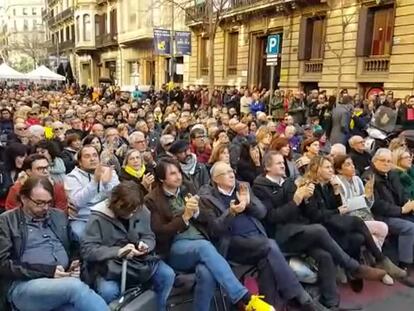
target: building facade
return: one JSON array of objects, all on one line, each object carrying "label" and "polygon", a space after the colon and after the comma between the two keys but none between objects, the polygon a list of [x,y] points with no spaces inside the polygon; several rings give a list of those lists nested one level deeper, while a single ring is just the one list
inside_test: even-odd
[{"label": "building facade", "polygon": [[[280,59],[275,69],[274,84],[283,89],[302,89],[307,90],[315,88],[324,89],[331,93],[338,89],[346,88],[353,93],[357,92],[364,95],[377,88],[392,90],[399,97],[412,94],[414,87],[414,0],[379,0],[375,1],[353,0],[301,0],[295,1],[233,0],[223,14],[214,42],[214,80],[216,86],[245,86],[270,88],[270,67],[266,65],[266,48],[269,35],[279,34],[281,39]],[[188,84],[208,85],[208,47],[210,41],[198,19],[207,15],[205,1],[188,10],[187,24],[192,30],[192,47],[193,53],[189,61]]]},{"label": "building facade", "polygon": [[4,0],[2,10],[2,20],[1,37],[2,43],[1,51],[2,57],[8,62],[19,69],[27,71],[33,69],[38,63],[43,61],[46,55],[45,42],[45,29],[41,14],[44,5],[43,0]]},{"label": "building facade", "polygon": [[46,37],[48,41],[48,48],[47,46],[49,64],[52,69],[57,70],[60,64],[64,64],[65,68],[69,65],[73,67],[75,63],[75,49],[74,51],[75,43],[74,6],[74,0],[47,0],[47,7],[42,10],[42,17],[47,26]]},{"label": "building facade", "polygon": [[[184,11],[176,5],[172,6],[171,2],[151,0],[78,0],[74,13],[75,33],[76,68],[80,84],[96,85],[100,82],[112,82],[130,89],[137,85],[143,85],[159,87],[169,81],[169,57],[156,55],[154,51],[154,28],[186,30]],[[175,82],[184,83],[184,57],[177,57],[176,62],[180,64],[180,74],[174,77]]]}]

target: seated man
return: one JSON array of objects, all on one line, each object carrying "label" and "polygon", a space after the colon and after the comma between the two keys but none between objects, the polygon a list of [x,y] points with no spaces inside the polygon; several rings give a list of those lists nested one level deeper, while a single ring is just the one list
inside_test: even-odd
[{"label": "seated man", "polygon": [[178,140],[171,145],[169,152],[179,161],[182,173],[185,181],[193,184],[197,192],[202,185],[210,183],[210,176],[205,164],[199,163],[195,154],[191,152],[190,146],[188,142],[183,140]]},{"label": "seated man", "polygon": [[[278,296],[282,297],[285,302],[292,302],[307,310],[327,310],[318,303],[314,302],[307,292],[302,287],[280,251],[279,247],[274,240],[268,239],[264,228],[259,220],[266,216],[266,208],[260,200],[252,193],[247,184],[237,182],[233,170],[229,164],[220,161],[215,163],[211,171],[213,186],[205,185],[200,189],[201,209],[204,213],[198,217],[199,222],[205,222],[205,227],[211,237],[216,238],[218,248],[224,256],[230,260],[241,264],[258,265],[259,269],[259,284],[262,295],[265,291],[270,293],[266,300],[275,305]],[[279,295],[273,295],[277,290]],[[269,273],[272,277],[265,277]]]},{"label": "seated man", "polygon": [[179,163],[171,157],[165,157],[156,165],[155,176],[160,185],[147,195],[145,199],[146,205],[151,212],[151,227],[156,236],[156,250],[174,270],[189,272],[195,272],[197,280],[194,291],[194,297],[193,310],[202,311],[210,311],[210,306],[217,284],[223,287],[232,303],[248,311],[271,311],[275,309],[263,301],[257,296],[250,295],[248,291],[235,276],[226,260],[219,254],[213,244],[209,241],[207,232],[198,224],[197,219],[200,213],[198,206],[198,198],[190,195],[194,192],[190,185],[184,185]]},{"label": "seated man", "polygon": [[[47,177],[52,181],[49,177],[49,170],[50,168],[48,159],[45,156],[37,154],[32,154],[24,159],[22,169],[23,167],[24,172],[10,189],[6,201],[6,210],[12,209],[20,206],[21,205],[18,199],[18,194],[22,186],[26,180],[30,177]],[[63,183],[59,182],[53,182],[53,187],[54,191],[53,195],[54,201],[53,206],[57,208],[66,212],[68,206],[68,202],[66,194]]]},{"label": "seated man", "polygon": [[356,135],[351,137],[348,141],[349,145],[351,149],[349,153],[350,157],[351,157],[354,164],[356,170],[356,174],[359,176],[363,175],[365,171],[369,169],[371,164],[371,155],[366,151],[365,150],[365,142],[363,138],[363,137]]},{"label": "seated man", "polygon": [[336,265],[340,265],[358,278],[375,278],[377,270],[360,264],[349,256],[331,237],[328,232],[322,225],[310,223],[302,214],[302,203],[307,200],[313,195],[314,185],[305,185],[297,188],[293,180],[285,177],[285,167],[283,156],[275,151],[270,151],[265,156],[263,161],[266,175],[257,177],[253,186],[254,193],[265,205],[267,209],[266,224],[269,235],[276,240],[284,252],[293,253],[305,253],[316,260],[318,267],[318,275],[321,291],[321,303],[332,310],[342,309],[343,306],[339,307],[339,295],[336,283]]},{"label": "seated man", "polygon": [[105,205],[113,188],[120,183],[115,171],[111,167],[105,166],[100,164],[99,156],[97,151],[92,145],[84,145],[78,153],[78,166],[69,173],[65,178],[65,188],[68,196],[76,211],[76,214],[70,216],[70,224],[72,231],[74,240],[79,241],[91,213],[91,209],[96,208],[101,205]]},{"label": "seated man", "polygon": [[[109,309],[104,300],[79,279],[79,261],[70,262],[70,246],[67,216],[61,211],[50,207],[53,199],[53,186],[47,178],[41,177],[30,177],[22,186],[20,192],[21,208],[15,209],[0,215],[0,285],[2,289],[1,293],[14,308],[20,311],[59,310],[64,308],[82,311],[104,311]],[[7,306],[0,306],[0,310],[5,310]]]},{"label": "seated man", "polygon": [[[410,201],[403,188],[400,182],[399,176],[397,172],[391,171],[392,167],[392,153],[389,149],[381,148],[374,154],[373,161],[374,195],[375,200],[372,209],[375,218],[384,222],[388,225],[390,234],[398,236],[398,249],[400,264],[401,267],[405,268],[413,264],[414,234],[414,218],[413,214],[414,208],[414,201]],[[414,283],[409,282],[414,287]],[[408,282],[410,279],[404,279]]]},{"label": "seated man", "polygon": [[[92,282],[96,284],[97,291],[108,303],[120,297],[120,283],[123,258],[127,258],[129,266],[127,273],[127,279],[128,287],[138,286],[148,282],[153,285],[154,290],[157,294],[158,310],[165,311],[168,296],[173,286],[175,277],[174,271],[154,254],[155,242],[155,237],[150,227],[150,214],[148,210],[143,204],[143,197],[134,181],[125,181],[116,186],[112,192],[109,206],[102,206],[96,210],[92,211],[91,218],[87,225],[81,244],[81,251],[82,259],[86,261],[90,275],[95,276]],[[141,272],[129,273],[136,262]]]}]

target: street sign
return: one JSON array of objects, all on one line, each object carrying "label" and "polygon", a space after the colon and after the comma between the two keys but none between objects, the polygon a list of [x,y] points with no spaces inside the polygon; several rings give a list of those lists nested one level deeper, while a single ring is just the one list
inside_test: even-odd
[{"label": "street sign", "polygon": [[274,35],[270,35],[268,36],[266,53],[267,53],[268,57],[270,55],[276,55],[280,53],[280,34],[276,34]]}]

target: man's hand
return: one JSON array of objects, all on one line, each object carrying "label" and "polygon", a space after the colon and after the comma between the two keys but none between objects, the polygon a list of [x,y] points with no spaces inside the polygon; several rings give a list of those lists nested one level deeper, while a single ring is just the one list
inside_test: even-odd
[{"label": "man's hand", "polygon": [[103,184],[106,184],[110,182],[112,178],[112,175],[113,171],[112,167],[107,166],[103,166],[102,169],[101,179],[100,179]]},{"label": "man's hand", "polygon": [[192,196],[190,195],[185,198],[185,208],[183,216],[182,216],[185,221],[188,222],[199,210],[199,197],[197,196]]},{"label": "man's hand", "polygon": [[241,213],[243,213],[246,208],[246,205],[242,202],[238,203],[240,204],[235,204],[235,203],[234,199],[230,204],[230,211],[233,215],[237,215]]},{"label": "man's hand", "polygon": [[247,183],[241,183],[239,189],[239,190],[236,194],[237,199],[247,207],[250,203],[250,195],[248,187],[246,184]]},{"label": "man's hand", "polygon": [[103,167],[100,163],[96,168],[94,174],[94,179],[96,183],[99,183],[101,180],[103,172]]},{"label": "man's hand", "polygon": [[72,262],[68,270],[68,273],[69,271],[71,277],[74,277],[79,278],[80,276],[80,261],[78,260],[76,260]]},{"label": "man's hand", "polygon": [[402,206],[402,214],[407,214],[413,211],[414,209],[414,201],[409,200],[409,201],[404,204],[404,206]]},{"label": "man's hand", "polygon": [[65,272],[65,268],[64,270],[63,266],[59,265],[57,266],[56,267],[54,275],[54,278],[62,278],[71,276],[70,272]]}]

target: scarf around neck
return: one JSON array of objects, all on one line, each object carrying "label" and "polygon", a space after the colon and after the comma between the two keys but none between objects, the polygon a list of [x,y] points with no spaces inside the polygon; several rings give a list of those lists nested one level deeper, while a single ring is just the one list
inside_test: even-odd
[{"label": "scarf around neck", "polygon": [[124,168],[125,172],[132,176],[136,178],[141,179],[144,174],[146,169],[145,164],[142,164],[141,168],[138,170],[134,169],[132,166],[126,165]]},{"label": "scarf around neck", "polygon": [[186,175],[192,176],[194,173],[196,168],[197,160],[197,159],[195,154],[191,154],[191,156],[187,162],[185,163],[180,163],[181,167],[181,168]]}]

